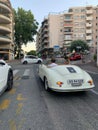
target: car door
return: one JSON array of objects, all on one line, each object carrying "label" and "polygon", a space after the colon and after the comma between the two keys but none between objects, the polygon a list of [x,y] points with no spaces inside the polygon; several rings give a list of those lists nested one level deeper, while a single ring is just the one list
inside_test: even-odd
[{"label": "car door", "polygon": [[38,59],[36,56],[32,56],[32,63],[37,63]]},{"label": "car door", "polygon": [[1,65],[0,63],[0,92],[5,88],[7,81],[8,72],[8,68],[6,64],[5,65]]},{"label": "car door", "polygon": [[43,78],[46,74],[47,66],[43,64],[40,64],[39,66],[39,70],[38,70],[40,78],[43,80]]},{"label": "car door", "polygon": [[26,57],[27,59],[28,64],[29,63],[33,63],[32,56],[28,56]]}]

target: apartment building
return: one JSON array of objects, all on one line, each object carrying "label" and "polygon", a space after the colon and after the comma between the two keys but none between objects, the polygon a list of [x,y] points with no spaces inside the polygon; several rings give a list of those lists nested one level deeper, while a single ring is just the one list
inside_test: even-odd
[{"label": "apartment building", "polygon": [[0,57],[2,57],[6,60],[10,60],[14,59],[14,44],[13,40],[14,36],[13,37],[14,32],[13,27],[14,27],[13,16],[12,8],[11,4],[9,0],[0,0]]},{"label": "apartment building", "polygon": [[[45,17],[39,30],[36,41],[36,45],[37,51],[45,56],[47,55],[51,56],[53,52],[53,49],[54,45],[58,45],[58,46],[62,47],[62,44],[59,43],[61,43],[60,40],[60,28],[61,30],[60,25],[60,19],[61,15],[59,14],[55,14],[56,13],[52,14],[49,14],[48,17]],[[61,36],[62,38],[62,35]]]},{"label": "apartment building", "polygon": [[91,50],[92,54],[93,54],[96,52],[98,36],[98,25],[97,27],[98,21],[98,7],[96,6],[87,6],[85,7],[73,7],[69,8],[68,12],[63,12],[56,14],[52,14],[52,13],[48,15],[48,17],[44,19],[41,26],[39,30],[39,32],[37,36],[37,41],[36,48],[37,46],[37,51],[42,54],[46,54],[49,55],[51,51],[52,54],[55,45],[60,47],[61,51],[66,50],[70,45],[71,41],[78,40],[84,40],[89,46]]}]

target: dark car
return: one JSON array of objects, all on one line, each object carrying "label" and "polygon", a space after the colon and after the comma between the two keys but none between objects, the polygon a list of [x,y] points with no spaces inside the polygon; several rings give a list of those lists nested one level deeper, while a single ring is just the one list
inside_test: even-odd
[{"label": "dark car", "polygon": [[82,56],[80,55],[82,54],[76,53],[75,53],[70,56],[70,60],[80,60]]}]

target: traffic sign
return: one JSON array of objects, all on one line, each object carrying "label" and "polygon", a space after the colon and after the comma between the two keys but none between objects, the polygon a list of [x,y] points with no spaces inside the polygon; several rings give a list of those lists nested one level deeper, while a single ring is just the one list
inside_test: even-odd
[{"label": "traffic sign", "polygon": [[59,45],[55,45],[54,48],[54,52],[55,52],[59,51],[60,47]]}]

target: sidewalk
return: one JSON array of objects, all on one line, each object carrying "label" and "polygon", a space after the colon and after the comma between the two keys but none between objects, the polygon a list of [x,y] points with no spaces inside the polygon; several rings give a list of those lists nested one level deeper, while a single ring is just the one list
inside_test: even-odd
[{"label": "sidewalk", "polygon": [[21,60],[16,59],[7,61],[6,62],[10,64],[12,63],[15,64],[21,63]]}]

